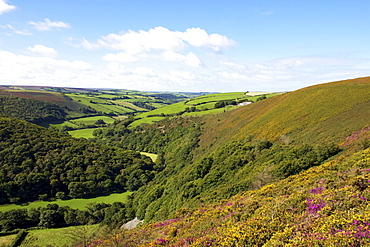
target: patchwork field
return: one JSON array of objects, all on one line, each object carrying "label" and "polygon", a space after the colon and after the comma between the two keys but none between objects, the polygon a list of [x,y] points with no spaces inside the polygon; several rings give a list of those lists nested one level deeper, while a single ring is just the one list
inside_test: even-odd
[{"label": "patchwork field", "polygon": [[[199,116],[211,114],[217,114],[223,112],[232,110],[239,107],[236,103],[246,101],[254,102],[258,101],[263,96],[266,98],[272,97],[277,95],[280,93],[265,93],[261,92],[250,95],[243,92],[234,92],[232,93],[227,93],[211,94],[202,96],[173,104],[147,112],[141,113],[136,116],[137,120],[130,124],[130,127],[135,127],[143,123],[152,123],[161,120],[166,117],[173,117],[178,115],[195,116]],[[229,102],[227,104],[231,104],[232,100],[234,105],[228,105],[218,108],[215,104],[222,102]]]}]

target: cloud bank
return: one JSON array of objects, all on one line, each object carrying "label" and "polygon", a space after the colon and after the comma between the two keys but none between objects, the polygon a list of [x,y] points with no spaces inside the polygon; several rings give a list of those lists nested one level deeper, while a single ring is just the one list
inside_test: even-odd
[{"label": "cloud bank", "polygon": [[28,50],[32,53],[36,55],[48,57],[53,57],[57,56],[58,53],[57,52],[54,48],[50,48],[42,45],[36,45],[32,47],[28,47]]},{"label": "cloud bank", "polygon": [[6,12],[16,9],[16,7],[12,5],[7,4],[6,1],[7,0],[0,0],[0,15],[1,15]]},{"label": "cloud bank", "polygon": [[192,51],[186,51],[193,49],[207,49],[210,51],[219,53],[235,45],[237,43],[226,36],[218,34],[209,34],[204,30],[200,28],[191,28],[187,29],[183,32],[177,31],[172,31],[166,28],[158,26],[147,31],[140,30],[135,32],[131,30],[118,34],[112,33],[102,37],[95,42],[91,42],[85,39],[77,43],[73,38],[70,38],[70,44],[77,48],[82,47],[88,50],[93,51],[99,49],[106,49],[120,51],[117,53],[111,53],[104,55],[102,60],[126,63],[131,62],[135,62],[147,59],[157,59],[167,61],[175,61],[193,67],[198,67],[203,65],[202,60]]}]

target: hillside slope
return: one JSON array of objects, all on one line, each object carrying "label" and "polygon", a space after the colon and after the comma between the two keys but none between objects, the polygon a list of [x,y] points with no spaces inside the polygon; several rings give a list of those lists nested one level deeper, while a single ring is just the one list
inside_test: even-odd
[{"label": "hillside slope", "polygon": [[[200,118],[187,117],[168,120],[130,130],[118,125],[114,126],[99,138],[110,143],[132,149],[139,148],[148,152],[161,153],[161,161],[165,169],[156,176],[153,181],[136,192],[132,203],[139,218],[145,218],[146,221],[167,219],[179,208],[191,208],[235,195],[240,192],[252,189],[257,189],[262,186],[301,172],[311,167],[319,165],[343,151],[349,153],[368,147],[370,115],[370,78],[359,79],[318,85],[264,100],[226,113]],[[352,143],[345,138],[353,136]]]},{"label": "hillside slope", "polygon": [[370,246],[370,209],[368,201],[370,200],[370,148],[347,157],[342,157],[283,180],[266,186],[258,190],[242,193],[227,200],[201,207],[195,210],[179,210],[173,218],[139,227],[129,232],[124,232],[113,237],[93,242],[88,246],[112,246],[118,240],[125,246],[265,246]]},{"label": "hillside slope", "polygon": [[266,138],[270,140],[282,140],[286,142],[307,142],[312,143],[334,141],[332,142],[339,143],[354,132],[362,129],[368,126],[370,122],[370,77],[356,79],[329,83],[312,86],[261,101],[249,106],[211,118],[205,122],[204,128],[207,129],[201,137],[201,145],[206,145],[205,149],[214,144],[216,139],[219,144],[223,140],[234,139],[238,140],[250,135],[260,138]]}]

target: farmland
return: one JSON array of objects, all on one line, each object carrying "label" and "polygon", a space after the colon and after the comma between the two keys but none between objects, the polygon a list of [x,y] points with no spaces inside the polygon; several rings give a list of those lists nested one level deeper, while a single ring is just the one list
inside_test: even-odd
[{"label": "farmland", "polygon": [[94,130],[105,127],[113,123],[117,120],[121,121],[133,116],[134,120],[129,126],[131,128],[144,124],[150,124],[167,118],[181,115],[188,116],[201,116],[211,114],[217,114],[235,109],[239,107],[238,103],[247,101],[254,102],[260,99],[262,94],[267,98],[276,95],[272,93],[254,92],[249,92],[215,93],[211,94],[203,93],[165,93],[143,92],[131,90],[114,90],[84,89],[41,87],[9,87],[0,91],[0,95],[9,95],[31,99],[35,99],[45,101],[60,107],[61,111],[65,111],[65,119],[52,122],[44,122],[39,124],[45,127],[53,127],[61,131],[67,131],[72,136],[78,138],[92,138]]},{"label": "farmland", "polygon": [[[166,117],[172,117],[181,115],[188,116],[199,116],[211,114],[217,114],[223,112],[232,110],[241,107],[237,104],[246,101],[255,102],[261,99],[272,97],[279,94],[277,93],[263,93],[263,92],[247,94],[242,92],[235,92],[233,93],[225,93],[211,94],[198,97],[190,99],[160,108],[147,112],[141,113],[135,116],[136,119],[137,120],[130,124],[130,127],[135,127],[141,124],[146,123],[151,123],[156,122],[165,118]],[[215,104],[224,104],[219,107]]]},{"label": "farmland", "polygon": [[27,209],[40,207],[44,207],[52,203],[58,204],[60,206],[68,206],[74,209],[85,210],[86,210],[86,206],[90,203],[99,203],[103,202],[106,203],[121,202],[125,202],[128,195],[132,194],[132,192],[125,192],[123,193],[117,193],[111,194],[108,196],[103,196],[91,198],[79,199],[62,200],[58,199],[53,201],[37,201],[26,204],[20,204],[22,205],[17,204],[1,205],[0,208],[0,212],[5,212],[10,210],[19,209]]},{"label": "farmland", "polygon": [[86,241],[91,241],[94,234],[97,231],[98,225],[85,225],[81,226],[75,226],[53,229],[30,230],[25,241],[22,242],[21,247],[32,246],[70,246],[71,243],[78,243]]}]

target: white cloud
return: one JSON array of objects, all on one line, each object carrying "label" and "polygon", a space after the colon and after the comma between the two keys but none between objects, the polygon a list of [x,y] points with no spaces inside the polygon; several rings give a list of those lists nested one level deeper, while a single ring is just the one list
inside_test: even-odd
[{"label": "white cloud", "polygon": [[[165,51],[158,54],[164,61],[157,63],[151,68],[151,61],[124,65],[122,62],[127,54],[123,53],[123,58],[115,55],[105,56],[106,63],[100,67],[94,66],[86,62],[77,60],[73,61],[61,60],[52,57],[19,55],[9,52],[0,50],[0,84],[60,86],[106,88],[121,88],[141,90],[184,91],[244,91],[248,90],[263,91],[283,91],[292,90],[319,83],[351,78],[366,76],[370,75],[370,61],[366,60],[335,56],[324,55],[320,56],[283,58],[261,64],[238,64],[230,61],[210,63],[205,66],[183,67],[169,65],[172,59],[185,64],[186,56],[191,57],[189,53],[183,55],[175,52]],[[42,46],[29,47],[30,52],[46,53],[48,47]]]},{"label": "white cloud", "polygon": [[30,31],[26,30],[14,30],[14,33],[21,35],[28,36],[32,36],[33,35]]},{"label": "white cloud", "polygon": [[176,52],[185,48],[189,45],[196,47],[207,47],[217,51],[219,51],[224,48],[235,45],[235,42],[225,36],[218,34],[208,34],[205,30],[198,28],[192,28],[188,29],[184,32],[175,31],[171,31],[166,28],[158,26],[147,31],[139,30],[138,32],[130,30],[121,34],[115,34],[113,33],[103,37],[95,43],[91,43],[84,39],[80,45],[88,49],[108,48],[114,50],[124,51],[129,54],[135,54],[152,51],[172,51]]},{"label": "white cloud", "polygon": [[153,69],[146,67],[139,67],[137,68],[132,71],[133,73],[134,74],[146,77],[152,77],[156,76],[156,74],[153,70]]},{"label": "white cloud", "polygon": [[138,54],[143,52],[147,52],[155,50],[167,50],[176,51],[184,48],[185,46],[184,42],[178,37],[177,33],[169,30],[163,27],[156,27],[147,31],[143,31],[141,30],[137,32],[130,30],[122,34],[110,34],[98,40],[96,44],[85,41],[81,44],[87,49],[96,48],[108,48],[110,49],[124,51],[129,54]]},{"label": "white cloud", "polygon": [[204,64],[193,51],[181,52],[186,49],[199,48],[207,48],[219,52],[227,48],[236,44],[234,41],[220,34],[208,34],[205,30],[198,28],[192,28],[188,29],[184,32],[176,31],[170,31],[169,29],[159,26],[146,31],[141,30],[137,31],[130,30],[126,32],[117,34],[115,33],[108,34],[95,42],[90,42],[85,39],[80,40],[77,44],[75,39],[69,38],[69,43],[74,47],[83,47],[89,50],[101,49],[103,48],[120,51],[118,54],[106,54],[102,59],[107,61],[130,62],[134,62],[149,58],[152,59],[159,59],[167,61],[176,61],[194,67],[198,67]]},{"label": "white cloud", "polygon": [[31,52],[36,55],[48,57],[53,57],[57,56],[58,53],[57,52],[55,49],[51,48],[41,45],[36,45],[32,47],[28,47],[28,50]]},{"label": "white cloud", "polygon": [[86,62],[75,60],[77,61],[58,60],[48,57],[35,57],[20,55],[5,51],[0,51],[0,84],[11,84],[34,85],[57,85],[61,86],[67,84],[70,79],[82,77],[84,73],[87,73],[91,70],[92,66]]},{"label": "white cloud", "polygon": [[[13,30],[11,31],[17,34],[28,36],[32,36],[33,34],[27,30],[26,29],[24,30],[18,30],[11,25],[9,24],[5,24],[7,25],[0,25],[1,28]],[[10,34],[7,35],[10,36]]]},{"label": "white cloud", "polygon": [[50,31],[54,28],[70,28],[70,24],[60,21],[51,21],[47,18],[45,18],[44,21],[34,22],[30,21],[29,24],[33,26],[33,28],[39,31]]},{"label": "white cloud", "polygon": [[249,76],[245,75],[235,72],[231,72],[223,71],[218,74],[226,78],[235,80],[239,81],[237,80],[247,80]]},{"label": "white cloud", "polygon": [[0,0],[0,15],[6,12],[16,9],[16,7],[12,5],[10,5],[6,3],[8,1],[4,0]]},{"label": "white cloud", "polygon": [[104,60],[112,62],[122,62],[120,63],[134,62],[138,61],[138,57],[131,54],[126,54],[128,53],[120,52],[122,53],[112,54],[107,54],[101,58]]},{"label": "white cloud", "polygon": [[215,51],[220,51],[223,49],[221,48],[226,48],[230,46],[233,46],[237,43],[223,35],[217,34],[208,34],[204,29],[196,28],[188,28],[184,33],[180,33],[180,38],[181,36],[182,40],[187,41],[191,46],[200,47],[207,47],[212,49]]},{"label": "white cloud", "polygon": [[165,51],[162,55],[164,59],[164,60],[171,61],[176,61],[181,62],[188,65],[192,67],[198,67],[202,65],[204,63],[192,52],[187,53],[189,54],[183,55],[179,53],[176,53],[172,51]]}]

